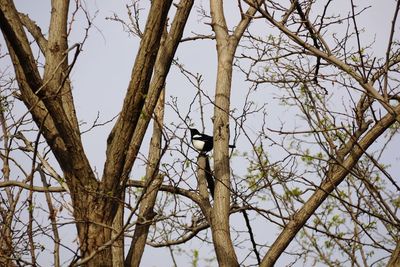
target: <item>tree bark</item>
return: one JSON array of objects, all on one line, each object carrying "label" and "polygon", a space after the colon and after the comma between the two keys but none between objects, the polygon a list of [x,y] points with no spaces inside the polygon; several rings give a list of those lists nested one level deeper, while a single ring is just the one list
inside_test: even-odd
[{"label": "tree bark", "polygon": [[[128,166],[126,166],[129,150],[127,144],[131,143],[136,128],[141,115],[144,104],[148,93],[150,81],[159,47],[167,16],[172,0],[165,1],[157,0],[153,0],[151,6],[143,37],[141,40],[140,47],[136,57],[134,66],[132,70],[131,78],[120,115],[117,121],[108,137],[107,141],[106,160],[103,174],[104,190],[115,193],[119,196],[120,190],[124,189],[128,176],[133,164],[133,159]],[[115,183],[115,177],[120,177],[120,182]]]},{"label": "tree bark", "polygon": [[200,207],[208,223],[211,225],[211,212],[212,208],[210,203],[209,196],[211,193],[207,192],[207,182],[208,184],[207,177],[211,174],[211,170],[209,164],[209,159],[207,155],[202,153],[200,153],[197,159],[197,188],[198,190],[201,203]]},{"label": "tree bark", "polygon": [[193,0],[182,0],[177,7],[178,8],[171,26],[170,31],[161,45],[159,55],[156,60],[153,76],[143,109],[131,141],[128,149],[125,163],[121,177],[127,178],[131,168],[136,158],[144,136],[160,94],[165,84],[165,80],[169,71],[173,59],[177,48],[181,39],[187,19],[193,5]]},{"label": "tree bark", "polygon": [[[229,144],[229,106],[232,72],[232,61],[233,57],[226,53],[219,53],[218,60],[218,68],[215,98],[214,121],[214,175],[216,179],[214,197],[214,206],[212,212],[211,225],[213,240],[218,260],[219,266],[239,266],[230,235],[229,217],[230,203],[230,181]],[[221,44],[217,44],[219,51],[229,51],[227,47]]]},{"label": "tree bark", "polygon": [[230,177],[229,148],[229,115],[233,64],[233,60],[238,43],[243,33],[256,11],[254,8],[250,8],[239,23],[232,35],[229,35],[227,26],[223,12],[223,4],[222,0],[211,0],[210,5],[212,24],[212,28],[215,33],[217,46],[218,63],[216,88],[215,93],[214,124],[214,128],[213,132],[214,136],[214,172],[215,180],[214,205],[211,218],[211,226],[213,241],[217,256],[219,266],[239,266],[236,254],[234,250],[233,243],[230,234],[229,218],[230,204],[230,190],[231,192]]},{"label": "tree bark", "polygon": [[[2,207],[4,206],[0,204],[0,217],[2,221],[0,228],[0,266],[12,267],[16,266],[11,259],[13,255],[14,249],[12,239],[12,231],[13,227],[12,224],[12,220],[15,215],[15,208],[16,204],[10,188],[6,187],[4,190],[9,207],[8,211]],[[7,123],[6,119],[4,115],[4,108],[2,104],[0,104],[0,123],[1,127],[4,151],[0,155],[3,165],[1,169],[3,176],[4,181],[7,182],[10,180],[10,161],[9,156],[11,151],[9,147],[9,141],[10,137]]]},{"label": "tree bark", "polygon": [[[113,261],[112,266],[115,267],[123,267],[124,265],[124,260],[125,256],[124,251],[124,233],[123,235],[124,227],[124,209],[125,207],[124,202],[120,202],[118,208],[118,209],[113,221],[112,228],[111,238],[116,240],[113,242],[112,249],[112,257]],[[125,199],[125,194],[123,191],[123,197],[122,195],[121,199]]]},{"label": "tree bark", "polygon": [[138,217],[134,234],[128,254],[125,263],[125,267],[139,267],[144,250],[150,226],[155,215],[153,208],[155,204],[158,191],[163,181],[163,176],[159,174],[159,164],[162,154],[161,141],[162,143],[162,129],[164,113],[165,92],[164,90],[160,97],[155,110],[155,116],[153,126],[153,134],[151,139],[148,160],[148,164],[146,170],[146,185],[143,190],[143,196],[140,202],[140,205]]},{"label": "tree bark", "polygon": [[400,238],[397,242],[396,248],[393,251],[388,264],[388,267],[396,267],[400,266]]}]

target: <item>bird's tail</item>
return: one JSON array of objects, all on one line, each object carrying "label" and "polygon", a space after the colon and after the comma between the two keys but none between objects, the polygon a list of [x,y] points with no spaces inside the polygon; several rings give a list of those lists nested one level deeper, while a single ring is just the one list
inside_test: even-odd
[{"label": "bird's tail", "polygon": [[215,185],[214,178],[212,174],[210,165],[208,155],[206,158],[206,163],[205,174],[209,190],[212,197],[213,199],[214,197],[214,191]]}]

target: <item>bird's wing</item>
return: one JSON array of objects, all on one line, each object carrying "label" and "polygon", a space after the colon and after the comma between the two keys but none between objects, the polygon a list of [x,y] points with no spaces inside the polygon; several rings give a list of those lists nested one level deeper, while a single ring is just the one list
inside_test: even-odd
[{"label": "bird's wing", "polygon": [[210,142],[214,141],[213,140],[213,137],[205,134],[201,134],[201,135],[203,139],[204,140]]}]

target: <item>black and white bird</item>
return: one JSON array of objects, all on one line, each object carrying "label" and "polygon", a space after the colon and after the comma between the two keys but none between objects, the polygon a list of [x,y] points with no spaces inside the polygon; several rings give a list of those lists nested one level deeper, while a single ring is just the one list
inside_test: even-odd
[{"label": "black and white bird", "polygon": [[[191,133],[191,140],[193,147],[197,150],[202,153],[205,153],[211,151],[213,148],[213,137],[205,134],[200,133],[197,129],[191,128],[189,128]],[[235,146],[233,145],[229,145],[230,148],[235,148]]]}]

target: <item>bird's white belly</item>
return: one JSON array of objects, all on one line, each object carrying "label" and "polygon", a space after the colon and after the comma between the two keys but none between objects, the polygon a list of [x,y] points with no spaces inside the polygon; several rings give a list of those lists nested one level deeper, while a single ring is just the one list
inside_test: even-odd
[{"label": "bird's white belly", "polygon": [[193,141],[192,143],[195,148],[200,151],[203,149],[205,142],[203,141],[197,140],[193,140]]}]

